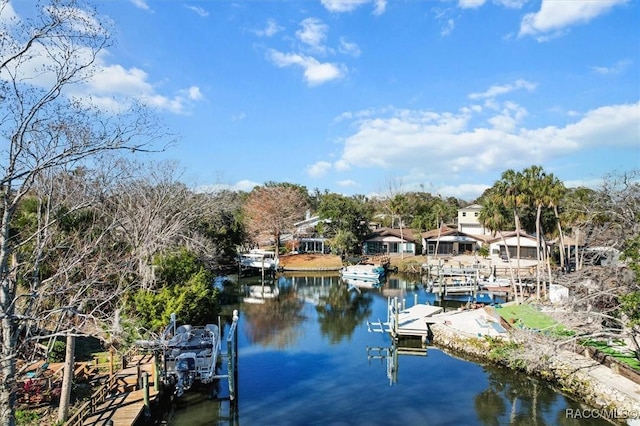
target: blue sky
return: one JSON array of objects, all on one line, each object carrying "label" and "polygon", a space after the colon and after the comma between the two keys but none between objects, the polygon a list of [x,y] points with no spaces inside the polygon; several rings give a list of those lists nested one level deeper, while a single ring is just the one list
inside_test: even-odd
[{"label": "blue sky", "polygon": [[[640,169],[640,6],[637,0],[456,0],[312,0],[296,1],[256,0],[240,1],[115,0],[95,2],[99,13],[112,21],[114,44],[100,58],[103,70],[85,90],[113,100],[126,96],[143,100],[157,110],[179,142],[156,158],[177,160],[184,171],[183,180],[191,186],[201,188],[228,187],[247,190],[266,181],[289,182],[348,195],[385,193],[391,181],[403,190],[423,190],[473,201],[508,168],[519,170],[537,163],[570,185],[591,184],[607,173]],[[13,11],[18,17],[32,13],[32,1],[13,0]]]}]

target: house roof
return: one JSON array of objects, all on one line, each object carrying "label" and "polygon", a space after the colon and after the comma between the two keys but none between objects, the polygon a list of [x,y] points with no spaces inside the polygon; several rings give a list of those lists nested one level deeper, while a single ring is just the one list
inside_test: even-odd
[{"label": "house roof", "polygon": [[452,228],[448,226],[444,225],[439,229],[435,229],[427,231],[421,234],[421,236],[425,239],[429,240],[430,239],[437,238],[438,236],[449,235],[453,233],[460,232],[456,228]]},{"label": "house roof", "polygon": [[423,233],[421,235],[426,241],[437,239],[438,237],[442,238],[447,236],[450,241],[454,237],[459,237],[456,239],[462,241],[465,240],[474,240],[484,242],[490,241],[491,237],[486,235],[479,235],[466,233],[450,227],[443,225],[440,230],[438,229],[431,230]]},{"label": "house roof", "polygon": [[[506,240],[517,237],[518,233],[515,231],[509,231],[507,232],[503,232],[502,235],[504,238]],[[533,235],[528,234],[524,231],[520,231],[520,237],[523,238],[530,240],[536,241],[536,237]],[[498,235],[494,237],[493,237],[486,242],[493,243],[499,241],[503,240],[501,239],[503,238]]]},{"label": "house roof", "polygon": [[402,237],[401,234],[400,229],[394,228],[383,227],[373,230],[365,239],[365,241],[370,240],[377,238],[391,236],[396,237],[405,241],[410,242],[416,242],[416,238],[411,230],[407,228],[402,228]]}]

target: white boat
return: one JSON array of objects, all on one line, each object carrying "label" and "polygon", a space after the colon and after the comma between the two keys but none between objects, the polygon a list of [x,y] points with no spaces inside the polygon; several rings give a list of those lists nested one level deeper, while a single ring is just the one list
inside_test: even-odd
[{"label": "white boat", "polygon": [[341,275],[343,279],[359,279],[380,280],[384,276],[385,272],[384,267],[380,265],[366,264],[359,264],[347,266],[341,269]]},{"label": "white boat", "polygon": [[511,285],[511,281],[509,279],[505,278],[495,278],[494,274],[489,276],[489,277],[483,280],[479,281],[479,285],[483,287],[508,287]]},{"label": "white boat", "polygon": [[160,368],[160,374],[165,385],[173,388],[175,397],[180,397],[197,382],[206,384],[212,382],[216,375],[216,366],[220,352],[220,339],[219,326],[214,324],[208,324],[204,326],[198,326],[186,325],[176,326],[175,314],[172,314],[170,323],[162,335],[158,340],[137,341],[136,344],[141,347],[160,351],[162,359],[162,364]]},{"label": "white boat", "polygon": [[276,259],[275,252],[264,250],[255,249],[245,253],[238,254],[238,263],[243,268],[248,268],[263,269],[267,270],[272,269],[277,269],[278,264],[278,260]]}]

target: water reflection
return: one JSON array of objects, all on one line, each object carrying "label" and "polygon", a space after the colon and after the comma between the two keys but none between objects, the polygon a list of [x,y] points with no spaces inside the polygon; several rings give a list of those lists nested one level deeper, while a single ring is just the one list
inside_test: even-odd
[{"label": "water reflection", "polygon": [[[456,309],[463,301],[434,301],[421,283],[393,275],[379,288],[354,290],[334,275],[300,275],[286,275],[264,283],[279,288],[278,297],[259,303],[240,303],[238,403],[237,411],[230,413],[228,401],[205,397],[182,403],[168,424],[175,425],[214,424],[277,425],[425,425],[463,424],[468,425],[538,424],[543,425],[569,425],[572,421],[565,419],[565,408],[578,408],[579,404],[566,398],[546,384],[509,370],[478,364],[451,356],[435,347],[423,348],[420,342],[394,344],[387,334],[368,332],[366,322],[386,319],[388,298],[397,297],[409,304],[427,302],[444,305],[445,309]],[[246,285],[262,284],[243,278],[238,282],[237,293],[245,296]],[[608,424],[601,420],[590,420],[593,425]],[[225,389],[218,389],[217,395],[225,396]]]}]

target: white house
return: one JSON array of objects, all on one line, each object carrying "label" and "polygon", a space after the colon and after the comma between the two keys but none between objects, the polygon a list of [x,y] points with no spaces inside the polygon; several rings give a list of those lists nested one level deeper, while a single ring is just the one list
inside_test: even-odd
[{"label": "white house", "polygon": [[[537,259],[537,244],[536,237],[520,231],[519,246],[520,244],[520,259]],[[508,248],[510,258],[517,258],[518,236],[515,231],[509,231],[507,232],[503,232],[504,239]],[[491,256],[492,255],[506,256],[506,248],[501,236],[496,236],[496,237],[488,241]]]},{"label": "white house", "polygon": [[463,232],[466,234],[475,235],[489,235],[490,231],[485,228],[480,222],[479,217],[482,206],[478,204],[473,204],[458,210],[458,231]]},{"label": "white house", "polygon": [[474,254],[488,238],[486,236],[469,234],[447,226],[444,224],[440,230],[436,229],[422,233],[422,242],[424,249],[424,254],[431,255],[436,254],[436,246],[439,255]]},{"label": "white house", "polygon": [[401,234],[400,229],[382,227],[372,231],[372,232],[365,240],[363,244],[363,253],[367,255],[376,254],[398,254],[403,253],[416,254],[416,240],[410,229],[403,229]]}]

